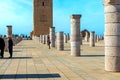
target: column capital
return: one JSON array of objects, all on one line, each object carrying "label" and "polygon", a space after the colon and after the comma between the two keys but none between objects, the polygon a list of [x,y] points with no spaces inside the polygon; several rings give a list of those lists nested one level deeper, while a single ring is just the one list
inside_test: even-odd
[{"label": "column capital", "polygon": [[95,31],[91,31],[90,33],[95,33]]},{"label": "column capital", "polygon": [[103,3],[105,5],[120,5],[120,0],[104,0]]},{"label": "column capital", "polygon": [[79,19],[83,16],[80,14],[74,14],[69,17],[72,19]]},{"label": "column capital", "polygon": [[54,27],[49,27],[52,28],[56,28]]},{"label": "column capital", "polygon": [[12,27],[12,25],[8,25],[5,27]]}]

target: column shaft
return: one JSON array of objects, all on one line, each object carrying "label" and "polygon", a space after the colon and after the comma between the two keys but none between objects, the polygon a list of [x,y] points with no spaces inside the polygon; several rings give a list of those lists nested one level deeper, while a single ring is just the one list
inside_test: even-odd
[{"label": "column shaft", "polygon": [[81,15],[72,15],[71,18],[71,39],[70,37],[71,41],[71,55],[74,56],[80,56],[80,21]]},{"label": "column shaft", "polygon": [[7,29],[7,37],[12,37],[12,26],[11,25],[9,26],[8,24]]},{"label": "column shaft", "polygon": [[57,44],[57,50],[64,50],[64,41],[63,32],[58,32],[57,35],[57,41],[56,46]]},{"label": "column shaft", "polygon": [[93,31],[91,32],[90,33],[90,46],[93,47],[95,46],[95,40],[94,35],[95,37],[94,33],[96,32]]},{"label": "column shaft", "polygon": [[108,71],[120,71],[120,0],[106,0],[104,1],[105,11],[105,35],[104,33],[105,39],[105,70]]},{"label": "column shaft", "polygon": [[55,27],[50,27],[50,35],[51,47],[55,47]]}]

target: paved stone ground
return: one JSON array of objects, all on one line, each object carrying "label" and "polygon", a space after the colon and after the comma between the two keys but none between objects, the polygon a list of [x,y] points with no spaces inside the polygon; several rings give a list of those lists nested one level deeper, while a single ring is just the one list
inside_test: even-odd
[{"label": "paved stone ground", "polygon": [[8,59],[9,55],[8,52],[5,52],[5,57],[4,59],[0,59],[0,80],[120,80],[120,74],[118,71],[117,73],[113,72],[108,72],[104,71],[104,48],[103,46],[91,47],[90,48],[88,44],[81,45],[81,52],[82,56],[78,57],[74,57],[70,56],[70,47],[68,43],[66,44],[65,49],[64,51],[58,51],[54,48],[50,49],[48,49],[48,46],[43,44],[38,43],[31,40],[23,40],[23,41],[18,44],[18,45],[14,47],[14,56],[12,59]]}]

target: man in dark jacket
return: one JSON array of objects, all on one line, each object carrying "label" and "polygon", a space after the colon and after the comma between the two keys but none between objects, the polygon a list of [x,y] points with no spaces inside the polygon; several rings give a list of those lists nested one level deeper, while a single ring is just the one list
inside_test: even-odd
[{"label": "man in dark jacket", "polygon": [[0,54],[1,58],[5,57],[4,56],[4,52],[5,44],[4,39],[0,37],[0,51],[1,49]]},{"label": "man in dark jacket", "polygon": [[12,58],[13,48],[13,43],[12,38],[9,38],[8,42],[8,46],[10,57],[8,58]]}]

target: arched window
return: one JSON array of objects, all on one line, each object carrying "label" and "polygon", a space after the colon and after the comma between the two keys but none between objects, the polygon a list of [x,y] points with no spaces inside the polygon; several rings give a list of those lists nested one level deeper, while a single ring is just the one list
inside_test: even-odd
[{"label": "arched window", "polygon": [[45,15],[41,15],[40,18],[40,22],[47,22],[47,16]]}]

